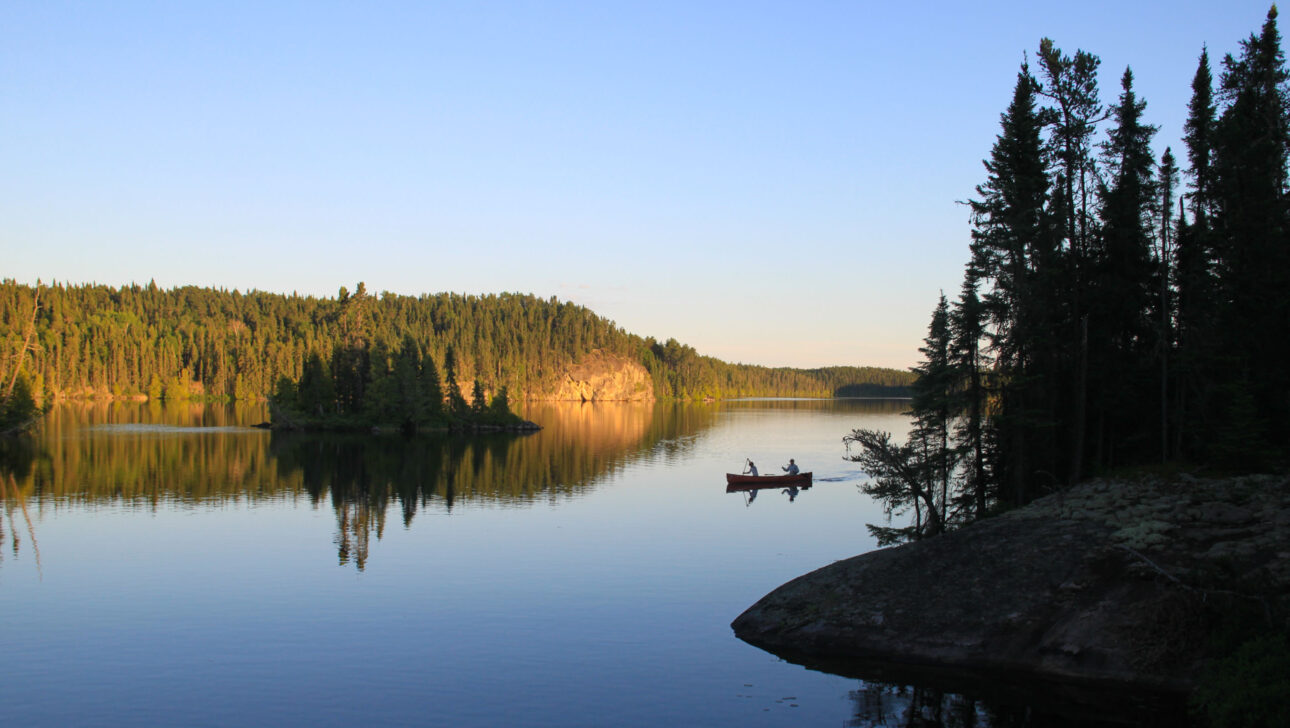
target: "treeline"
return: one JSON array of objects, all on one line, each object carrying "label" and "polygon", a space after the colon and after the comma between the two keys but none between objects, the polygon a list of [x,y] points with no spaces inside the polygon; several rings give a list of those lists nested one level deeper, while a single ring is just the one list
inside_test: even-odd
[{"label": "treeline", "polygon": [[874,529],[887,542],[933,534],[1001,507],[1017,506],[1086,477],[1120,467],[1174,461],[1225,469],[1254,470],[1284,464],[1290,432],[1290,208],[1286,162],[1290,153],[1290,89],[1274,6],[1260,32],[1241,43],[1239,54],[1225,56],[1216,82],[1206,49],[1199,54],[1185,128],[1185,165],[1168,148],[1157,159],[1150,144],[1156,132],[1126,68],[1115,101],[1104,107],[1097,85],[1098,57],[1082,50],[1068,56],[1045,38],[1035,56],[1036,68],[1023,63],[971,209],[971,256],[957,301],[941,298],[932,315],[912,402],[916,424],[908,443],[896,444],[884,433],[857,431],[846,438],[875,479],[870,489],[900,513],[913,510],[912,526]]},{"label": "treeline", "polygon": [[[52,284],[36,287],[5,280],[0,283],[0,376],[5,382],[20,367],[37,399],[143,396],[170,399],[197,398],[251,400],[267,398],[282,377],[299,382],[312,353],[328,363],[339,350],[397,355],[408,341],[442,373],[449,350],[454,354],[456,374],[469,400],[471,384],[477,379],[490,397],[505,387],[513,399],[538,399],[549,392],[568,365],[598,348],[642,363],[651,374],[656,396],[689,399],[747,396],[832,396],[847,385],[912,382],[908,372],[862,368],[803,370],[731,364],[699,354],[690,346],[635,336],[578,304],[517,294],[475,296],[446,293],[413,297],[391,294],[369,295],[361,282],[353,294],[342,288],[336,298],[190,287],[163,290],[154,284],[121,286]],[[20,350],[34,311],[34,337],[23,358],[9,354]]]},{"label": "treeline", "polygon": [[424,354],[411,337],[406,337],[398,350],[390,350],[383,345],[352,339],[334,349],[328,362],[317,353],[311,353],[298,381],[282,375],[269,402],[275,429],[318,429],[347,430],[394,427],[406,433],[439,429],[471,430],[506,429],[514,431],[537,429],[512,412],[506,385],[489,397],[479,379],[474,379],[469,402],[462,394],[462,387],[457,383],[454,351],[450,347],[445,358],[446,378],[441,382],[434,359]]}]

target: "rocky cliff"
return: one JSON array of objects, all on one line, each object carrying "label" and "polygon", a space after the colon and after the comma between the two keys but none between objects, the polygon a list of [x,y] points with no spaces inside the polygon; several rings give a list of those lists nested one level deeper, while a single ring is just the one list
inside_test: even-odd
[{"label": "rocky cliff", "polygon": [[1092,482],[941,537],[872,552],[835,563],[783,585],[738,617],[732,625],[739,638],[798,661],[850,660],[973,671],[997,671],[1064,680],[1119,683],[1173,690],[1189,688],[1198,677],[1216,612],[1244,609],[1283,615],[1290,600],[1290,482],[1282,475],[1206,481],[1185,476],[1170,481]]},{"label": "rocky cliff", "polygon": [[541,399],[560,401],[646,401],[654,399],[653,385],[648,371],[639,363],[610,352],[599,350],[590,353],[574,364],[559,378],[551,394]]}]

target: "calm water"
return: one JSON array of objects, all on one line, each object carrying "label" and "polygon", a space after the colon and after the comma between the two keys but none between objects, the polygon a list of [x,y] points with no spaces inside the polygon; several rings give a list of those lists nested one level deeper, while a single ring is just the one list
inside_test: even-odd
[{"label": "calm water", "polygon": [[[266,418],[262,409],[122,405],[55,409],[30,447],[7,446],[0,595],[0,719],[4,725],[184,725],[707,726],[898,725],[919,692],[807,670],[734,639],[728,622],[762,595],[793,576],[873,548],[863,524],[881,521],[881,509],[856,491],[862,475],[844,456],[840,437],[857,426],[906,432],[903,403],[851,401],[747,401],[699,405],[544,405],[525,413],[547,428],[534,435],[474,439],[286,436],[246,427]],[[793,456],[817,481],[793,500],[777,490],[764,491],[754,500],[724,491],[724,473],[741,471],[747,456],[769,473]],[[960,697],[938,698],[949,726],[984,718],[986,709]]]}]

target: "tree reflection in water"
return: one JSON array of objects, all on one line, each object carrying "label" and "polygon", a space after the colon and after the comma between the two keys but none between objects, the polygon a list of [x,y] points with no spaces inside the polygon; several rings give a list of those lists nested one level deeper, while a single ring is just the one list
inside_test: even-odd
[{"label": "tree reflection in water", "polygon": [[[30,437],[24,435],[13,437],[0,437],[0,545],[6,540],[5,522],[8,523],[8,538],[14,558],[19,555],[21,546],[20,526],[16,523],[15,512],[20,513],[32,546],[37,572],[41,572],[40,552],[34,525],[27,506],[28,497],[24,487],[19,486],[29,482],[33,463],[36,458],[36,448]],[[0,561],[4,553],[0,551]]]},{"label": "tree reflection in water", "polygon": [[403,524],[409,527],[418,511],[434,506],[451,513],[458,500],[499,503],[518,507],[576,497],[606,476],[645,454],[657,451],[670,458],[686,448],[695,433],[712,422],[712,417],[655,417],[655,405],[547,405],[542,420],[548,429],[536,434],[444,435],[397,436],[393,435],[272,433],[269,455],[281,480],[299,482],[315,506],[328,498],[337,518],[336,544],[339,562],[364,569],[374,533],[378,541],[383,535],[387,513],[397,503]]},{"label": "tree reflection in water", "polygon": [[904,728],[968,728],[1025,725],[1009,722],[996,722],[974,699],[933,688],[876,682],[863,682],[860,689],[849,693],[855,707],[855,716],[846,724],[853,728],[870,728],[878,726],[888,726]]},{"label": "tree reflection in water", "polygon": [[717,407],[644,404],[532,403],[524,416],[544,424],[545,430],[532,435],[426,436],[268,433],[244,426],[265,420],[263,408],[238,408],[215,405],[118,402],[58,405],[46,416],[37,435],[27,438],[4,438],[0,445],[0,509],[4,536],[15,549],[24,541],[36,545],[30,522],[24,540],[18,528],[27,507],[57,510],[107,502],[125,508],[157,509],[176,504],[203,505],[276,499],[308,499],[315,507],[329,501],[337,518],[335,544],[340,563],[365,568],[373,536],[380,540],[391,505],[397,504],[403,525],[410,525],[418,511],[431,507],[450,511],[461,502],[482,502],[518,507],[573,498],[637,459],[683,457],[700,433],[715,423]]},{"label": "tree reflection in water", "polygon": [[[1072,685],[996,681],[977,675],[973,687],[954,687],[941,677],[927,677],[918,684],[862,679],[859,689],[849,692],[855,714],[846,724],[852,728],[1091,728],[1180,728],[1189,725],[1185,703],[1178,695],[1157,694],[1125,688],[1090,689]],[[904,678],[913,682],[921,680],[916,673],[907,673]]]}]

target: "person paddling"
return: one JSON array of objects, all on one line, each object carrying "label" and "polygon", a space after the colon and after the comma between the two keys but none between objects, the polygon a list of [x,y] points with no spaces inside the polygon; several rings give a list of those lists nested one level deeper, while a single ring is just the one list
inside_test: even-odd
[{"label": "person paddling", "polygon": [[750,460],[746,460],[747,464],[747,468],[743,474],[755,476],[759,476],[759,474],[754,462]]},{"label": "person paddling", "polygon": [[795,463],[794,459],[790,458],[789,465],[782,468],[787,474],[792,475],[797,475],[799,472],[799,468]]}]

